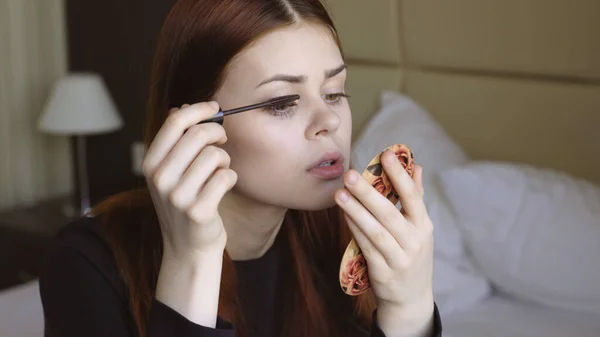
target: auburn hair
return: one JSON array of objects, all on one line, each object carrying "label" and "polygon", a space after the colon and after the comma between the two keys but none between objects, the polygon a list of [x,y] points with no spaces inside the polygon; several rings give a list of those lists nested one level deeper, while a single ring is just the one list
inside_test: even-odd
[{"label": "auburn hair", "polygon": [[[341,45],[334,25],[326,9],[319,0],[179,0],[170,10],[161,30],[153,62],[145,128],[144,141],[148,147],[168,115],[169,108],[202,101],[209,101],[221,85],[226,67],[231,59],[254,40],[275,29],[292,25],[301,21],[327,26],[341,51]],[[370,291],[355,297],[345,295],[338,284],[338,272],[342,255],[352,236],[338,206],[321,211],[288,210],[281,230],[285,240],[283,255],[289,272],[284,273],[284,310],[283,335],[297,337],[346,336],[348,329],[368,329],[375,306],[374,296]],[[143,186],[138,189],[127,191],[111,196],[94,207],[93,212],[101,220],[118,268],[128,291],[131,311],[139,335],[145,337],[147,321],[154,296],[162,255],[162,237],[157,215],[147,188]],[[235,325],[238,337],[246,337],[244,317],[237,296],[235,266],[225,250],[222,272],[218,314]]]}]

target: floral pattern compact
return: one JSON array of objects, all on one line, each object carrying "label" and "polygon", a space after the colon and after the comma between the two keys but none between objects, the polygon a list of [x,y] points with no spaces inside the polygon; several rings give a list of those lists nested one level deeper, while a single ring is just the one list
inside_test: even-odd
[{"label": "floral pattern compact", "polygon": [[[383,150],[369,162],[362,175],[377,191],[383,195],[395,205],[399,200],[399,196],[395,190],[388,176],[384,170],[380,160],[381,154],[388,149],[394,152],[410,176],[413,177],[414,171],[414,157],[412,151],[407,145],[401,144],[396,144],[387,147]],[[339,275],[339,279],[342,290],[347,294],[353,296],[359,295],[367,291],[370,287],[368,276],[367,264],[359,246],[353,238],[348,245],[342,258]]]}]

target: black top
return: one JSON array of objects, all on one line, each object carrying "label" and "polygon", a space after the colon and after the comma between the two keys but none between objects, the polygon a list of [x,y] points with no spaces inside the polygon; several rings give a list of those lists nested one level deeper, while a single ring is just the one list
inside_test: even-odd
[{"label": "black top", "polygon": [[[46,255],[45,267],[40,277],[40,291],[45,317],[45,336],[54,337],[88,336],[134,337],[137,332],[128,301],[128,292],[124,283],[120,276],[106,239],[96,218],[82,218],[68,225],[60,231]],[[246,294],[242,299],[248,323],[252,325],[254,337],[275,337],[280,326],[276,323],[282,321],[276,316],[279,311],[277,298],[278,268],[278,250],[279,238],[265,255],[258,259],[235,262],[238,275],[240,294]],[[161,302],[154,299],[149,316],[148,337],[222,337],[233,337],[235,333],[234,325],[218,317],[215,329],[196,324]],[[370,333],[357,331],[355,336],[370,337],[385,337],[382,331],[377,327],[376,309],[373,314],[373,325]],[[435,307],[434,332],[433,337],[441,337],[441,323],[437,307]]]}]

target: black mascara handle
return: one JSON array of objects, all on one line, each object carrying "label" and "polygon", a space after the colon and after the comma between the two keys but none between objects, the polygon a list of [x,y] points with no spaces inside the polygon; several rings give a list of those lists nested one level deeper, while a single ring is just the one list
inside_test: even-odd
[{"label": "black mascara handle", "polygon": [[223,112],[220,108],[218,112],[218,113],[213,116],[198,123],[198,124],[202,124],[206,123],[215,122],[221,125],[222,125],[224,120],[223,113]]}]

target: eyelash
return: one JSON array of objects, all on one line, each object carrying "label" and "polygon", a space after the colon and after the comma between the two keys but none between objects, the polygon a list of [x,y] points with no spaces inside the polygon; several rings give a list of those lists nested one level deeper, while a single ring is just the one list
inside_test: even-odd
[{"label": "eyelash", "polygon": [[[287,104],[276,106],[271,106],[264,108],[267,112],[273,115],[278,116],[284,117],[289,116],[293,114],[292,108],[298,104],[295,102]],[[349,98],[350,96],[344,93],[334,93],[332,94],[327,94],[324,96],[335,96],[334,102],[329,103],[333,105],[337,105],[341,103],[341,97]],[[282,107],[288,109],[284,111],[277,111]]]}]

